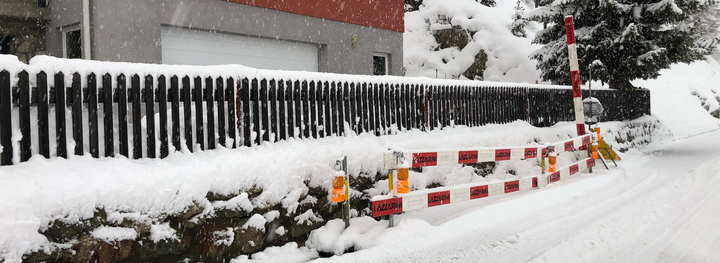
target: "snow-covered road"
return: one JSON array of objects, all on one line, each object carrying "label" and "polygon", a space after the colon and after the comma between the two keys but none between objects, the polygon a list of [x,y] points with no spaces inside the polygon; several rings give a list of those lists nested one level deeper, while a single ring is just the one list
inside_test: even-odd
[{"label": "snow-covered road", "polygon": [[639,152],[627,154],[620,168],[614,168],[609,171],[598,167],[595,174],[576,176],[566,182],[534,191],[492,199],[470,201],[456,205],[436,207],[403,215],[398,226],[390,229],[381,236],[374,247],[345,255],[317,260],[333,262],[720,262],[720,200],[720,130],[676,141]]}]

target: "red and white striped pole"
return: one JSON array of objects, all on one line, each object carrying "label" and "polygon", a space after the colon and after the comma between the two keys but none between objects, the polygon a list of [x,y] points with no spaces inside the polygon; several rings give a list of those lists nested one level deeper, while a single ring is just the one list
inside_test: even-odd
[{"label": "red and white striped pole", "polygon": [[564,19],[566,35],[566,42],[568,46],[570,73],[570,78],[572,86],[572,93],[575,113],[577,134],[578,136],[586,134],[582,100],[581,83],[581,77],[579,69],[575,35],[574,28],[574,21],[573,16],[566,16]]}]

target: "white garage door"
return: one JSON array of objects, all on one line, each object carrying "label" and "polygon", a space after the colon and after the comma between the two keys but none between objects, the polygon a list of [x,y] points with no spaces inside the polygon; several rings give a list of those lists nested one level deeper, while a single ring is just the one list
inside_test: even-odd
[{"label": "white garage door", "polygon": [[204,65],[239,64],[257,68],[289,70],[318,71],[318,46],[313,44],[237,35],[193,30],[170,27],[162,27],[161,38],[162,62],[166,64]]}]

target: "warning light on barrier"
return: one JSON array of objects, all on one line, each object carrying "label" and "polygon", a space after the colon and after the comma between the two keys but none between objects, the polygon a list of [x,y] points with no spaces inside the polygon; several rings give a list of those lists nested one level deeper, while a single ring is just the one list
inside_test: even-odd
[{"label": "warning light on barrier", "polygon": [[598,146],[597,144],[592,144],[591,147],[592,158],[595,160],[599,159]]},{"label": "warning light on barrier", "polygon": [[407,168],[402,168],[397,170],[397,185],[396,190],[397,188],[397,193],[402,194],[408,193],[410,189],[409,184],[409,169]]},{"label": "warning light on barrier", "polygon": [[599,127],[595,128],[595,129],[597,140],[597,141],[601,141],[602,139],[601,134],[600,136],[600,132],[601,132]]},{"label": "warning light on barrier", "polygon": [[332,194],[331,192],[332,198],[332,202],[337,203],[338,203],[342,202],[346,200],[346,191],[345,186],[346,188],[345,177],[343,176],[336,176],[334,180],[333,181]]},{"label": "warning light on barrier", "polygon": [[556,172],[557,170],[557,157],[555,153],[553,152],[552,151],[548,157],[548,163],[549,163],[547,172],[552,173]]}]

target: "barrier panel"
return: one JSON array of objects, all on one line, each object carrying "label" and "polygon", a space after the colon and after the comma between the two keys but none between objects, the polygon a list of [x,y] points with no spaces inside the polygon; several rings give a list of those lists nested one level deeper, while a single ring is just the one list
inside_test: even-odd
[{"label": "barrier panel", "polygon": [[515,179],[501,180],[493,182],[472,183],[454,186],[435,188],[402,193],[393,190],[392,183],[393,172],[411,168],[460,164],[470,164],[483,162],[515,160],[538,159],[539,167],[544,167],[544,159],[552,153],[565,152],[574,152],[582,148],[587,149],[593,140],[592,134],[586,134],[574,138],[540,146],[501,147],[435,152],[407,152],[397,151],[386,153],[384,157],[385,167],[389,171],[390,194],[386,195],[376,196],[371,200],[372,217],[377,217],[396,214],[409,211],[505,194],[526,191],[548,184],[563,180],[582,171],[594,167],[596,160],[588,156],[582,158],[578,161],[551,172],[546,172],[542,169],[540,175]]}]

